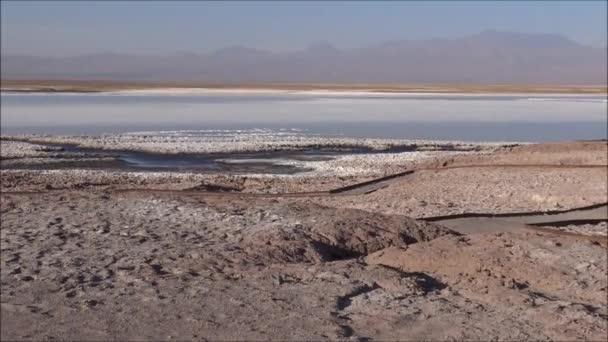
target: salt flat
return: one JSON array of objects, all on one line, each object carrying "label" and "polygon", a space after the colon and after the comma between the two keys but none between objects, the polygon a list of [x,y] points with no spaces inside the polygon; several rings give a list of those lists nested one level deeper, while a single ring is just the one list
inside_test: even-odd
[{"label": "salt flat", "polygon": [[[2,162],[24,163],[28,159],[45,160],[38,169],[18,168],[0,170],[2,340],[60,339],[137,340],[164,338],[170,339],[250,340],[267,338],[307,340],[398,339],[514,339],[601,340],[607,328],[606,225],[586,223],[585,209],[580,210],[577,223],[557,228],[535,216],[536,227],[525,227],[525,216],[509,226],[502,217],[500,231],[493,227],[499,221],[470,219],[463,229],[432,218],[471,213],[498,214],[561,211],[607,202],[607,145],[605,141],[546,144],[451,144],[416,141],[418,151],[393,153],[376,150],[304,163],[320,165],[316,171],[290,175],[88,169],[78,162],[81,156],[34,141],[55,141],[56,137],[31,137],[22,141],[2,140]],[[412,171],[361,192],[331,192],[335,189],[405,170]],[[164,137],[161,144],[171,151],[189,146],[178,139]],[[71,159],[72,166],[54,170],[48,160]],[[272,144],[287,149],[302,147],[287,138],[282,146],[278,137]],[[454,151],[431,151],[439,146],[461,149]],[[96,141],[114,142],[111,136]]]}]

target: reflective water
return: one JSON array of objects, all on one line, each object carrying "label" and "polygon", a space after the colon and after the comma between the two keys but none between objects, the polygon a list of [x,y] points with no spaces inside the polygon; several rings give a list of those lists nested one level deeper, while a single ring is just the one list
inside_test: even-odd
[{"label": "reflective water", "polygon": [[[311,149],[295,151],[244,152],[240,153],[214,154],[199,154],[189,153],[167,154],[137,151],[114,151],[91,148],[86,148],[68,144],[62,144],[40,143],[43,145],[62,148],[56,153],[80,153],[87,159],[65,159],[59,158],[49,163],[23,164],[13,161],[7,164],[0,160],[0,166],[4,169],[101,169],[105,170],[162,171],[254,173],[291,174],[308,171],[309,169],[292,165],[285,164],[284,161],[315,161],[330,160],[342,153],[377,153],[364,148],[350,148],[345,150],[331,149]],[[388,152],[398,152],[402,150],[396,150]]]},{"label": "reflective water", "polygon": [[574,139],[605,139],[607,135],[606,96],[528,95],[437,95],[321,94],[246,94],[240,93],[196,94],[14,94],[2,93],[1,122],[2,134],[36,133],[41,134],[97,134],[135,131],[273,128],[299,128],[311,134],[344,135],[348,136],[490,141],[504,140],[544,141]]}]

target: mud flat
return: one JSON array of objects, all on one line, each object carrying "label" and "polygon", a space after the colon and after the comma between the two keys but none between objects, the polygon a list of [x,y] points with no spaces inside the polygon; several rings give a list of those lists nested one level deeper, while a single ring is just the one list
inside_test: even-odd
[{"label": "mud flat", "polygon": [[[415,143],[424,148],[390,153],[344,153],[325,160],[290,160],[313,169],[291,175],[88,169],[77,167],[54,169],[43,162],[38,170],[24,167],[0,170],[1,258],[1,340],[469,340],[604,340],[608,329],[608,265],[605,229],[607,193],[607,143],[599,141],[517,146],[498,144],[489,147],[467,146],[463,149],[424,151],[426,147],[443,143]],[[2,162],[47,159],[105,158],[102,152],[95,156],[50,148],[47,143],[78,142],[77,138],[38,137],[19,141],[2,140]],[[452,224],[432,217],[473,213],[514,215],[529,212],[528,219],[490,218]],[[158,136],[145,141],[106,137],[86,140],[96,148],[109,146],[114,139],[123,146],[148,147],[160,144]],[[165,152],[183,151],[186,140],[162,141]],[[190,151],[219,151],[195,139]],[[311,143],[287,141],[271,147],[301,148]],[[354,192],[329,191],[354,184],[365,191]],[[379,177],[398,172],[403,174],[375,182]],[[570,210],[595,204],[592,211]],[[256,140],[240,146],[264,146]],[[542,230],[523,227],[531,222]],[[554,222],[579,220],[565,225]]]}]

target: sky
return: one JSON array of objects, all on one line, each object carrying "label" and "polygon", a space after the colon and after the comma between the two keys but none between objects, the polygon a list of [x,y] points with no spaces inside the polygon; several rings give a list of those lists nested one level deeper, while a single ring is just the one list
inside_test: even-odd
[{"label": "sky", "polygon": [[230,46],[245,46],[277,51],[297,50],[319,42],[328,42],[340,48],[354,48],[394,40],[462,37],[489,29],[531,33],[558,33],[583,44],[601,47],[607,46],[607,1],[430,1],[424,2],[406,1],[384,2],[380,1],[326,2],[317,1],[283,2],[274,1],[260,2],[215,1],[211,2],[185,1],[27,1],[1,0],[1,51],[2,55],[70,56],[97,53],[118,53],[160,55],[188,52],[207,52]]}]

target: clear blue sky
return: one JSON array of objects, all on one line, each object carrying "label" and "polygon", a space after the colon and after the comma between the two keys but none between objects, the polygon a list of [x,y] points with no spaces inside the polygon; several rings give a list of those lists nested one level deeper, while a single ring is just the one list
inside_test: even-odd
[{"label": "clear blue sky", "polygon": [[356,47],[391,40],[465,36],[487,29],[522,32],[560,33],[583,44],[606,47],[607,1],[478,1],[382,2],[378,1],[338,2],[305,1],[301,2],[176,2],[60,1],[11,1],[1,0],[2,54],[20,54],[54,56],[107,52],[146,54],[167,54],[186,51],[203,52],[227,46],[240,45],[275,50],[289,50],[301,48],[315,42],[326,41],[343,48]]}]

